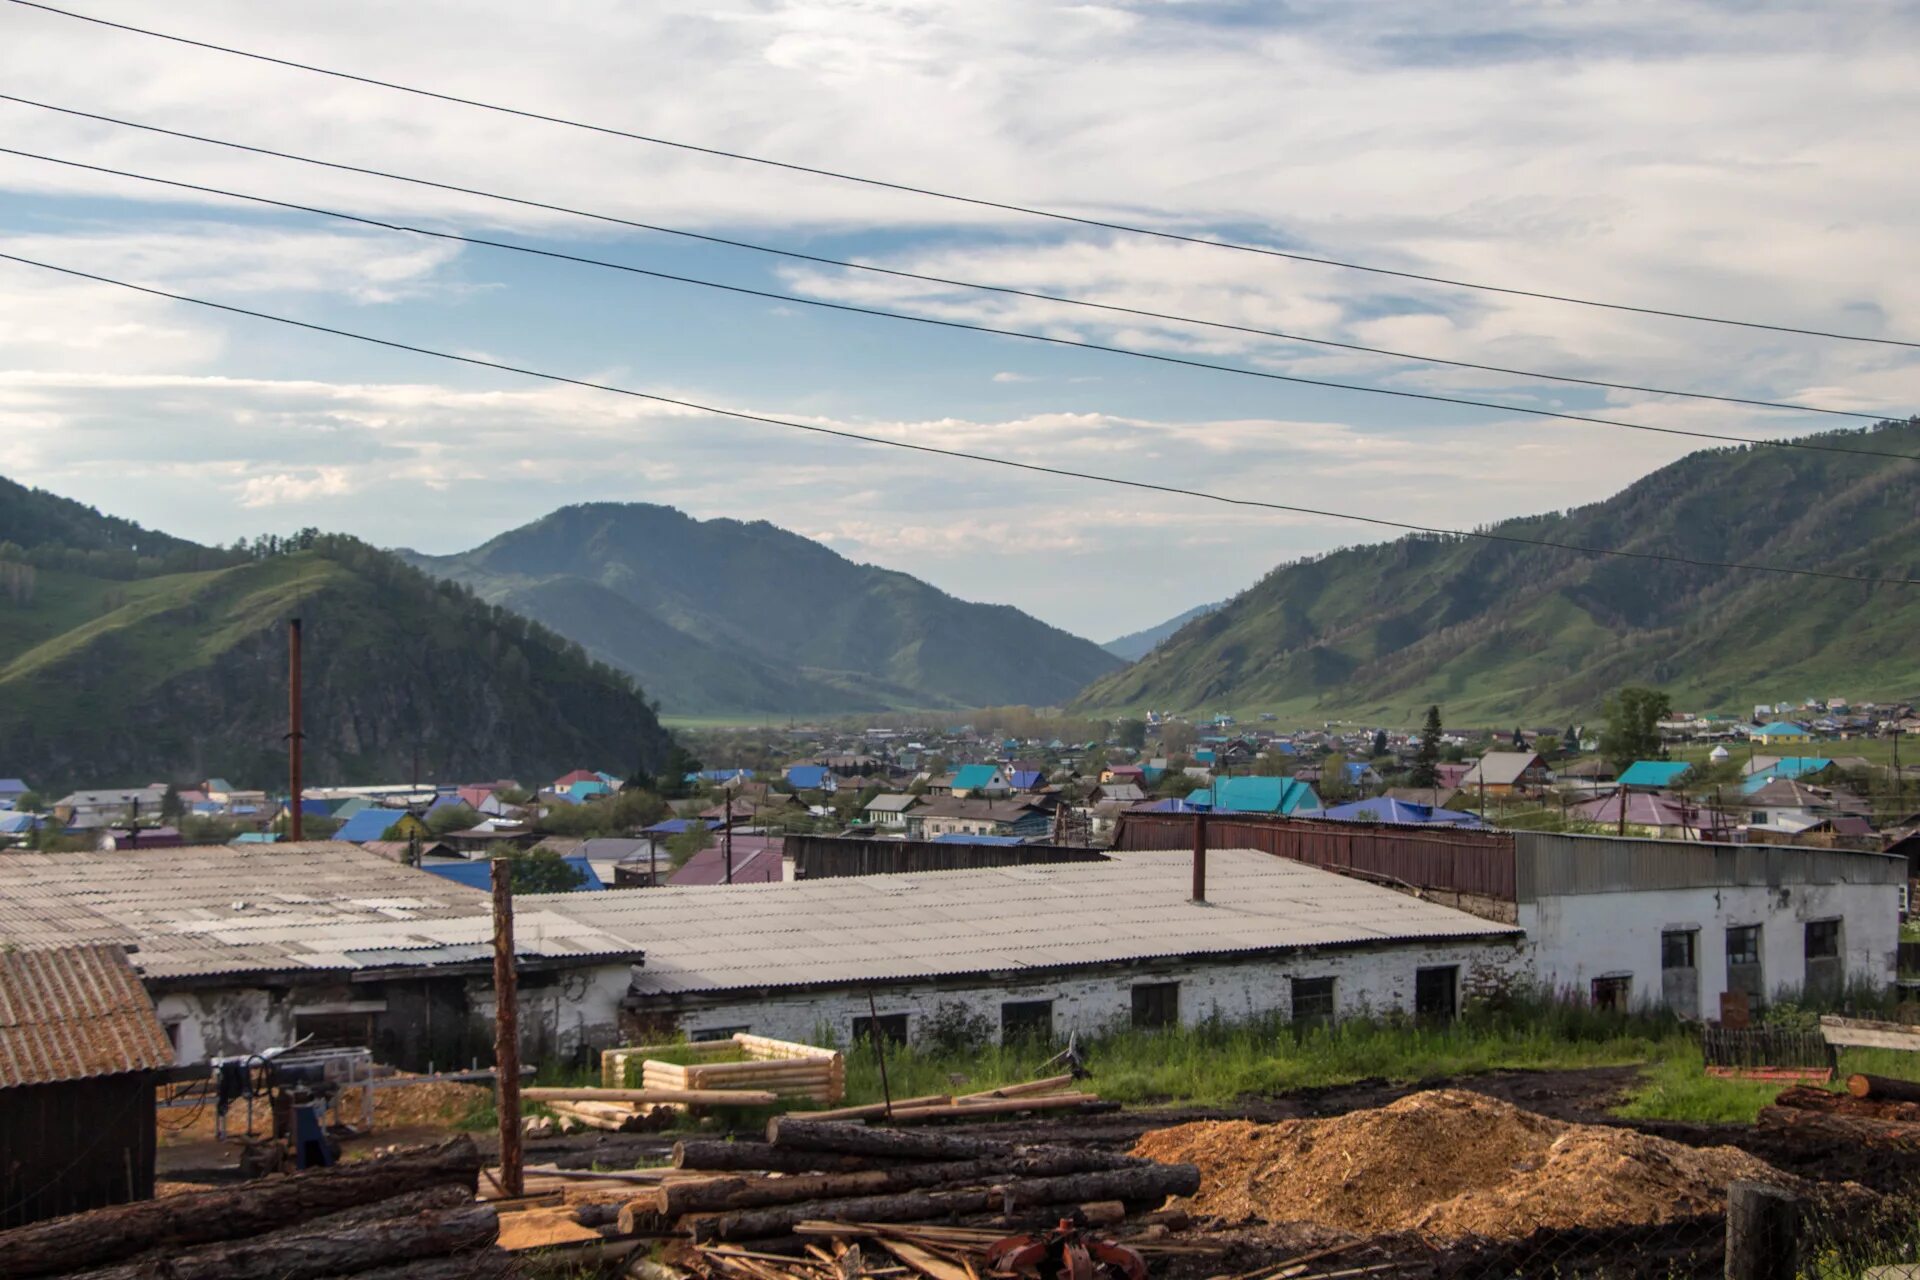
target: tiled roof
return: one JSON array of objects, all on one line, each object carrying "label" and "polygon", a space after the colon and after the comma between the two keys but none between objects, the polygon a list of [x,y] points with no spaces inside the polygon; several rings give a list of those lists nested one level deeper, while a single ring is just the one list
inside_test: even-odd
[{"label": "tiled roof", "polygon": [[74,1080],[171,1066],[175,1056],[151,1002],[120,945],[96,944],[0,951],[0,1088]]},{"label": "tiled roof", "polygon": [[[391,964],[428,965],[458,962],[492,937],[490,896],[337,841],[237,846],[199,846],[90,853],[8,853],[0,857],[0,947],[112,941],[138,944],[136,964],[149,979],[249,972],[359,970]],[[553,959],[635,953],[642,948],[551,911],[526,906],[524,898],[516,910],[515,940],[521,955]]]},{"label": "tiled roof", "polygon": [[1250,850],[1212,850],[1209,856],[1208,904],[1192,903],[1189,859],[1163,853],[1115,853],[1110,861],[759,884],[531,897],[522,902],[564,912],[585,924],[646,940],[646,962],[633,970],[633,990],[643,994],[921,978],[1179,956],[1249,953],[1418,939],[1511,937],[1516,929],[1374,885]]}]

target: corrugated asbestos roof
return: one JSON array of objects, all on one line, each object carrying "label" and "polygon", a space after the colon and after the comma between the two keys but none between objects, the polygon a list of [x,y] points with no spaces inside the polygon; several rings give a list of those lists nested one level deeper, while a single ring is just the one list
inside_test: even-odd
[{"label": "corrugated asbestos roof", "polygon": [[175,1056],[150,1000],[120,945],[98,944],[0,951],[0,1088],[74,1080],[171,1066]]},{"label": "corrugated asbestos roof", "polygon": [[[104,852],[0,854],[0,945],[35,946],[111,941],[138,945],[137,966],[147,977],[183,977],[252,972],[427,966],[471,961],[492,936],[490,896],[337,841],[238,846],[196,846]],[[516,950],[525,957],[556,958],[638,954],[639,947],[555,910],[518,904],[515,915]]]},{"label": "corrugated asbestos roof", "polygon": [[1190,859],[1182,853],[1115,853],[1110,861],[691,889],[666,888],[594,895],[545,895],[525,901],[645,942],[646,962],[632,973],[635,993],[671,993],[911,978],[1127,961],[1147,958],[1282,950],[1403,940],[1513,937],[1515,929],[1360,881],[1250,850],[1216,850],[1209,853],[1207,905],[1190,902]]}]

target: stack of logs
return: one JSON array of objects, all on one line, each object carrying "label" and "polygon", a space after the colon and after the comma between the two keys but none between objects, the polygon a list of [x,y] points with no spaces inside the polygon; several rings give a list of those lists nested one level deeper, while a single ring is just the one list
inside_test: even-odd
[{"label": "stack of logs", "polygon": [[[691,1105],[770,1105],[782,1099],[803,1099],[829,1106],[845,1097],[845,1056],[832,1049],[738,1032],[730,1038],[718,1041],[613,1049],[602,1053],[602,1085],[609,1089],[630,1089],[637,1084],[639,1091],[663,1101]],[[745,1056],[741,1061],[702,1061],[705,1057],[738,1053]],[[668,1095],[719,1095],[725,1100],[703,1102]],[[670,1057],[694,1057],[693,1063],[672,1062]]]},{"label": "stack of logs", "polygon": [[1156,1211],[1169,1196],[1192,1195],[1201,1177],[1193,1165],[1169,1165],[1091,1148],[1016,1144],[954,1134],[902,1131],[789,1115],[769,1120],[766,1143],[690,1140],[675,1144],[673,1160],[680,1176],[638,1193],[618,1210],[617,1223],[621,1234],[671,1233],[696,1244],[749,1241],[757,1252],[797,1251],[806,1244],[801,1225],[824,1220],[867,1224],[935,1222],[1000,1227],[1050,1222],[1078,1211],[1089,1221],[1115,1226],[1129,1215]]},{"label": "stack of logs", "polygon": [[509,1256],[493,1246],[499,1225],[494,1207],[474,1201],[481,1160],[471,1138],[461,1137],[435,1147],[416,1148],[346,1165],[277,1176],[231,1188],[189,1193],[84,1212],[0,1232],[0,1277],[58,1277],[62,1280],[136,1280],[163,1274],[171,1280],[397,1280],[448,1280],[506,1275]]},{"label": "stack of logs", "polygon": [[1812,1087],[1793,1087],[1779,1094],[1774,1105],[1761,1110],[1757,1120],[1761,1128],[1789,1131],[1810,1139],[1822,1139],[1889,1150],[1920,1151],[1920,1083],[1858,1073],[1849,1077],[1845,1094]]}]

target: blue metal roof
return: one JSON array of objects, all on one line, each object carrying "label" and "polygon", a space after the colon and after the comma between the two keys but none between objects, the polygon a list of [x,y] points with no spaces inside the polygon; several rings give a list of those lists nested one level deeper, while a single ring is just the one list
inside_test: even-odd
[{"label": "blue metal roof", "polygon": [[822,789],[831,771],[824,766],[810,765],[796,765],[788,768],[784,774],[788,783],[798,789]]},{"label": "blue metal roof", "polygon": [[710,830],[717,829],[721,824],[718,820],[700,819],[673,818],[663,820],[643,829],[643,834],[656,835],[676,835],[684,833],[696,822],[702,823]]},{"label": "blue metal roof", "polygon": [[370,808],[355,814],[340,827],[331,838],[352,843],[361,843],[382,839],[388,829],[408,815],[406,810],[381,808]]},{"label": "blue metal roof", "polygon": [[[468,862],[427,864],[421,868],[427,872],[473,888],[486,889],[491,888],[491,860],[481,859]],[[582,854],[563,855],[562,861],[584,875],[584,880],[575,888],[575,892],[604,890],[605,886],[594,871],[586,856]]]},{"label": "blue metal roof", "polygon": [[1643,760],[1632,763],[1618,778],[1619,785],[1626,786],[1661,788],[1672,786],[1692,770],[1692,765],[1684,761],[1662,761]]},{"label": "blue metal roof", "polygon": [[1447,825],[1469,827],[1480,827],[1485,825],[1477,815],[1385,797],[1348,802],[1319,812],[1299,811],[1299,815],[1335,820],[1417,825]]},{"label": "blue metal roof", "polygon": [[1298,810],[1321,808],[1319,798],[1311,787],[1294,779],[1278,777],[1234,777],[1215,780],[1213,786],[1197,788],[1186,797],[1189,807],[1225,812],[1292,814]]}]

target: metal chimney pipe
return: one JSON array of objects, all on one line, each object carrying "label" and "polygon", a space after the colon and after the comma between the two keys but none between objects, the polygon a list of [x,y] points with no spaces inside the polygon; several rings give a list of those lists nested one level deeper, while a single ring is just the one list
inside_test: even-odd
[{"label": "metal chimney pipe", "polygon": [[1192,902],[1206,903],[1207,811],[1195,811],[1193,860],[1192,865]]},{"label": "metal chimney pipe", "polygon": [[303,744],[302,709],[302,621],[296,617],[289,621],[289,784],[290,792],[289,835],[292,842],[300,842],[303,838],[302,794],[302,750]]}]

